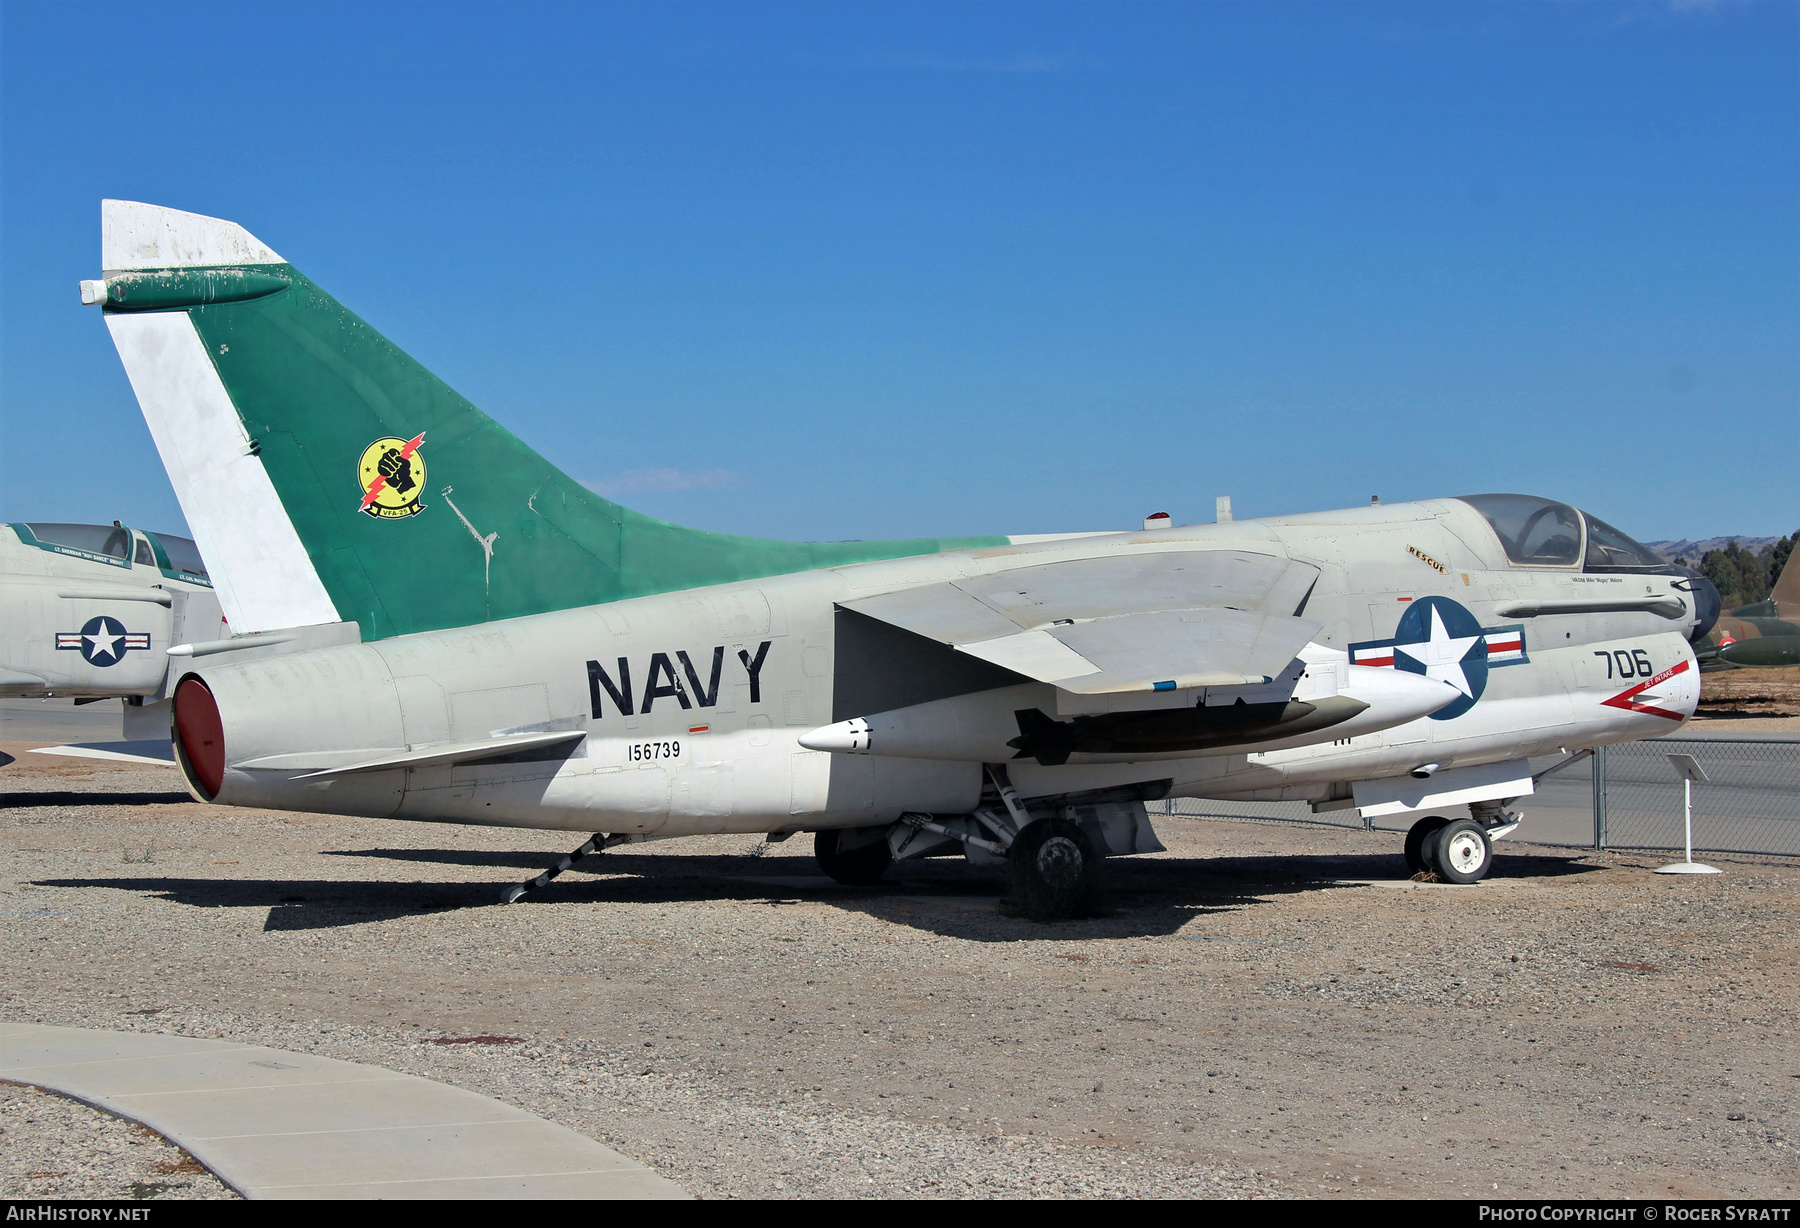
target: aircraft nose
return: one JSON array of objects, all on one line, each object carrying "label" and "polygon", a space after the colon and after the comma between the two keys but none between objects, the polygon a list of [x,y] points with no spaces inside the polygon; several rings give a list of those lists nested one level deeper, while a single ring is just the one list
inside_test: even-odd
[{"label": "aircraft nose", "polygon": [[1695,611],[1695,624],[1688,636],[1690,643],[1697,643],[1712,630],[1722,611],[1722,597],[1715,585],[1701,573],[1690,568],[1682,568],[1688,579],[1680,586],[1692,594]]}]

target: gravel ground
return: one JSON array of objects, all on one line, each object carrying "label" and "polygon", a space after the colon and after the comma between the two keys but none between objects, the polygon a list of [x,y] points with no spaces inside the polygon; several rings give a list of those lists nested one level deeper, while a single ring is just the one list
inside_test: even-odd
[{"label": "gravel ground", "polygon": [[1738,669],[1709,673],[1702,676],[1702,698],[1696,716],[1697,723],[1708,729],[1720,728],[1723,721],[1734,720],[1753,726],[1753,732],[1791,734],[1800,732],[1800,667],[1774,669]]},{"label": "gravel ground", "polygon": [[89,1200],[144,1199],[233,1199],[238,1198],[189,1155],[149,1128],[111,1115],[74,1100],[32,1088],[0,1083],[0,1199],[68,1198]]},{"label": "gravel ground", "polygon": [[1289,824],[1159,819],[1168,854],[1112,862],[1110,916],[1046,927],[999,915],[999,880],[947,859],[908,865],[875,890],[824,887],[804,836],[774,847],[737,835],[617,849],[512,908],[491,903],[580,836],[227,810],[187,802],[172,770],[25,757],[0,771],[0,913],[6,916],[0,1018],[221,1037],[394,1067],[515,1103],[620,1149],[702,1196],[1213,1196],[1792,1197],[1795,1187],[1799,866],[1715,856],[1726,875],[1689,879],[1651,876],[1659,858],[1504,845],[1494,877],[1473,889],[1404,883],[1398,837]]}]

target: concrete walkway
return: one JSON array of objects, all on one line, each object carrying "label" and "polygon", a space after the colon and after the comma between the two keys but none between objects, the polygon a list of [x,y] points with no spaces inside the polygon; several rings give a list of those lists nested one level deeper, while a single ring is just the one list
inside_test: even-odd
[{"label": "concrete walkway", "polygon": [[555,1199],[686,1198],[686,1192],[637,1163],[560,1125],[473,1092],[384,1069],[266,1048],[161,1034],[115,1032],[0,1023],[0,1079],[59,1092],[149,1126],[181,1146],[231,1187],[248,1198]]}]

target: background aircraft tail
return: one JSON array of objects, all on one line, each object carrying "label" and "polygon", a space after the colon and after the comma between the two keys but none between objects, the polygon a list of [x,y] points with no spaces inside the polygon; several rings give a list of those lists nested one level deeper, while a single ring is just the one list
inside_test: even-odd
[{"label": "background aircraft tail", "polygon": [[100,306],[234,633],[355,620],[365,640],[853,562],[1004,543],[1007,538],[933,539],[862,543],[796,543],[744,538],[675,526],[622,508],[574,482],[235,223],[140,203],[108,200],[102,205],[104,280],[82,283],[83,301]]},{"label": "background aircraft tail", "polygon": [[1775,605],[1778,615],[1785,618],[1800,617],[1800,568],[1795,567],[1794,556],[1790,555],[1781,573],[1776,579],[1770,593],[1770,601]]}]

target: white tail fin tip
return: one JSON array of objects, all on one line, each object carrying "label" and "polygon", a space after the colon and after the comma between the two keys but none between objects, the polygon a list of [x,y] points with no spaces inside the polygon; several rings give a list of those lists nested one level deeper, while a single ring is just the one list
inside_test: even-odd
[{"label": "white tail fin tip", "polygon": [[231,266],[285,263],[280,256],[234,222],[132,201],[102,200],[102,267],[105,272],[190,267]]}]

